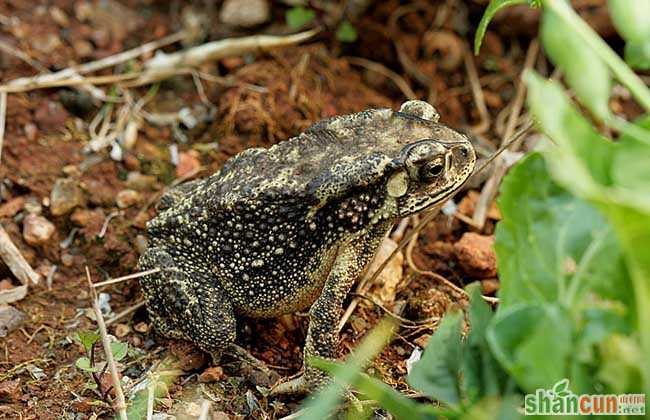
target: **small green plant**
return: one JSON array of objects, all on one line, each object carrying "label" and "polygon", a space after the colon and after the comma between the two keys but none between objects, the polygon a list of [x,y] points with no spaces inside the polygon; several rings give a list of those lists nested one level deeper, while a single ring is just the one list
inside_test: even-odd
[{"label": "small green plant", "polygon": [[302,28],[309,23],[315,19],[316,15],[314,10],[298,6],[290,9],[286,11],[285,18],[287,25],[292,29],[298,29]]},{"label": "small green plant", "polygon": [[356,41],[358,36],[355,28],[350,22],[346,20],[341,23],[336,32],[336,37],[339,41],[344,42],[352,42]]},{"label": "small green plant", "polygon": [[[650,53],[650,21],[648,0],[610,0],[609,5],[614,23],[626,41],[625,62],[562,0],[527,1],[542,10],[541,39],[544,49],[583,108],[575,105],[559,81],[546,80],[532,70],[524,78],[528,88],[528,108],[538,127],[548,139],[539,150],[518,162],[503,180],[498,201],[502,216],[495,232],[500,285],[498,310],[494,313],[480,299],[477,288],[470,288],[469,337],[462,339],[460,333],[463,317],[457,313],[447,314],[407,378],[409,384],[437,403],[415,403],[376,379],[360,373],[362,364],[349,361],[344,365],[323,361],[313,363],[361,393],[362,398],[372,399],[397,418],[520,418],[524,395],[541,388],[560,396],[579,394],[650,393],[650,252],[650,90],[629,67],[648,68]],[[646,114],[634,122],[613,114],[608,103],[615,80],[629,90]],[[522,0],[492,0],[477,30],[475,46],[477,53],[491,17],[501,8],[526,2]],[[607,138],[594,127],[605,125],[619,133],[617,140]]]},{"label": "small green plant", "polygon": [[[102,390],[101,379],[108,367],[107,362],[98,362],[95,360],[96,346],[100,339],[100,335],[96,331],[77,332],[77,338],[84,348],[86,355],[77,359],[75,363],[76,367],[90,375],[92,382],[86,383],[86,389],[92,389],[103,401],[107,401],[107,397],[113,387]],[[120,361],[128,354],[128,344],[123,342],[113,341],[110,345],[110,350],[115,361]]]}]

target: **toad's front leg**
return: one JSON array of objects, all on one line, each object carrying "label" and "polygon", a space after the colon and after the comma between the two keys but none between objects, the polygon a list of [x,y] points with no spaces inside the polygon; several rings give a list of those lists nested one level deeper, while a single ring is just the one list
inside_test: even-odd
[{"label": "toad's front leg", "polygon": [[337,328],[342,312],[342,305],[354,281],[361,275],[368,264],[373,258],[377,248],[391,225],[387,223],[375,227],[358,238],[342,247],[333,265],[320,296],[310,308],[310,321],[304,351],[304,374],[297,378],[277,385],[271,391],[271,395],[306,393],[324,384],[327,379],[326,374],[315,368],[310,366],[309,359],[316,357],[334,360],[338,358],[339,338]]}]

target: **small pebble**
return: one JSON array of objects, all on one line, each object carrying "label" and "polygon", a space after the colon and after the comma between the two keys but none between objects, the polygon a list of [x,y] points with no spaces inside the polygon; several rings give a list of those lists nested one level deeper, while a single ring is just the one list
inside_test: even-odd
[{"label": "small pebble", "polygon": [[15,403],[19,402],[22,396],[21,383],[20,385],[21,379],[19,378],[12,380],[7,380],[0,383],[0,401],[5,402],[11,403]]},{"label": "small pebble", "polygon": [[28,318],[26,314],[11,306],[7,305],[0,305],[0,337],[6,337],[8,334],[22,325]]},{"label": "small pebble", "polygon": [[149,325],[145,322],[139,322],[134,326],[134,330],[139,333],[147,333],[149,330]]},{"label": "small pebble", "polygon": [[270,8],[267,0],[226,0],[223,4],[220,13],[220,19],[223,23],[231,26],[235,26],[247,28],[259,25],[267,21],[270,16]]},{"label": "small pebble", "polygon": [[186,152],[179,153],[178,158],[178,162],[176,168],[176,174],[177,178],[183,178],[195,173],[198,171],[201,165],[197,155],[199,154],[194,151]]},{"label": "small pebble", "polygon": [[24,129],[24,130],[26,136],[29,141],[35,141],[38,136],[38,129],[36,125],[30,122],[30,123],[25,124]]},{"label": "small pebble", "polygon": [[471,232],[465,232],[459,241],[454,244],[454,252],[461,268],[465,274],[481,279],[490,278],[494,278],[497,273],[497,269],[496,254],[494,248],[494,236],[486,236]]},{"label": "small pebble", "polygon": [[0,217],[12,217],[16,214],[23,209],[25,203],[25,199],[22,195],[11,199],[5,203],[0,206]]},{"label": "small pebble", "polygon": [[50,211],[54,216],[58,216],[66,214],[76,207],[81,207],[84,203],[84,198],[83,193],[77,182],[73,179],[69,178],[59,178],[56,181],[50,195]]},{"label": "small pebble", "polygon": [[74,262],[74,258],[71,254],[67,253],[63,253],[60,258],[61,264],[67,267],[71,267],[72,266]]},{"label": "small pebble", "polygon": [[41,245],[47,242],[52,236],[56,230],[54,225],[44,217],[33,214],[28,214],[23,221],[23,237],[27,243],[33,246]]},{"label": "small pebble", "polygon": [[156,182],[156,177],[151,175],[146,175],[136,171],[132,171],[127,174],[126,184],[129,189],[140,190],[140,191],[150,189]]},{"label": "small pebble", "polygon": [[206,369],[199,375],[198,380],[201,383],[210,383],[219,381],[225,377],[224,373],[222,368],[218,366],[214,366]]},{"label": "small pebble", "polygon": [[120,323],[115,326],[115,330],[114,333],[117,338],[122,338],[126,336],[131,332],[131,328],[126,324]]},{"label": "small pebble", "polygon": [[117,206],[122,209],[130,207],[139,202],[142,196],[136,190],[126,189],[121,191],[117,194],[116,201]]}]

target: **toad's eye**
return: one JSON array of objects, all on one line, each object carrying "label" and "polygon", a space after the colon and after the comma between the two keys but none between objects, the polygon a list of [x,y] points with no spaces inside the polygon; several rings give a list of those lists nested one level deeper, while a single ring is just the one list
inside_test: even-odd
[{"label": "toad's eye", "polygon": [[420,170],[420,176],[425,179],[432,179],[438,176],[443,173],[444,169],[444,163],[439,160],[434,160],[436,161],[429,162],[422,166]]}]

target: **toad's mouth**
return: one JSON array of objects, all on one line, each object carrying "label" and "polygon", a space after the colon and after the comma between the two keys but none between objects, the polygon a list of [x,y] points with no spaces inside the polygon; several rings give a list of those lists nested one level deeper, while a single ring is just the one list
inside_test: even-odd
[{"label": "toad's mouth", "polygon": [[[422,211],[432,207],[438,204],[442,204],[443,203],[450,198],[456,194],[469,179],[469,176],[462,184],[456,185],[451,185],[439,191],[434,201],[430,201],[429,196],[425,196],[421,199],[415,202],[412,206],[414,209],[410,214]],[[398,204],[398,210],[399,214],[403,214],[402,211],[402,206]]]}]

